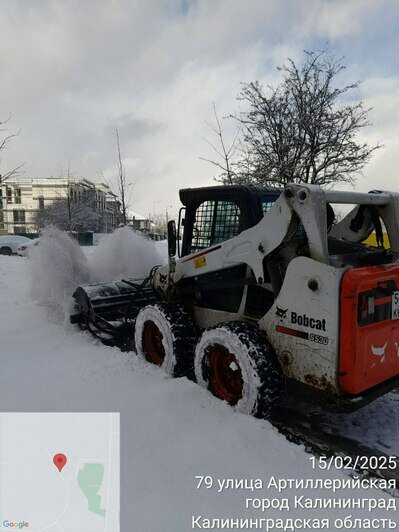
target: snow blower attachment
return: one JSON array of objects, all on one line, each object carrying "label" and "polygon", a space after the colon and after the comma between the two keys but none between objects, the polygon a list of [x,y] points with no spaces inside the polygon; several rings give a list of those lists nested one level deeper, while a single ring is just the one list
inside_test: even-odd
[{"label": "snow blower attachment", "polygon": [[[399,385],[399,194],[388,192],[357,193],[326,190],[312,184],[288,185],[284,190],[240,185],[180,190],[181,208],[177,232],[173,221],[168,225],[169,263],[153,269],[147,278],[80,287],[75,291],[75,309],[70,321],[87,328],[105,343],[131,349],[175,376],[188,375],[239,411],[267,417],[282,394],[311,398],[333,409],[355,409]],[[355,207],[339,222],[335,223],[333,204],[350,204]],[[374,230],[379,245],[373,247],[363,243]],[[390,249],[382,247],[383,228],[388,234]]]},{"label": "snow blower attachment", "polygon": [[129,348],[127,341],[132,335],[134,321],[140,309],[150,303],[156,301],[156,296],[150,284],[149,277],[144,279],[131,279],[108,283],[88,285],[83,287],[78,287],[73,295],[74,301],[74,310],[71,314],[70,319],[71,323],[78,324],[89,331],[106,345],[116,345],[121,348]]}]

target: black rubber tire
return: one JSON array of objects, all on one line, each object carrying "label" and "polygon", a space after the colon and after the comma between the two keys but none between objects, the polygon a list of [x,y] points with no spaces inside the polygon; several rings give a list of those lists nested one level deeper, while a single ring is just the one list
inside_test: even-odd
[{"label": "black rubber tire", "polygon": [[194,380],[194,357],[195,347],[197,340],[197,332],[194,322],[187,312],[180,306],[175,304],[164,302],[159,302],[142,308],[136,318],[134,339],[137,354],[154,363],[149,356],[145,349],[143,337],[146,323],[150,322],[154,323],[157,328],[161,333],[161,340],[164,351],[164,359],[162,363],[157,363],[169,374],[175,377],[187,377],[191,380]]},{"label": "black rubber tire", "polygon": [[[195,356],[195,374],[198,384],[208,389],[217,397],[226,400],[239,412],[252,415],[261,418],[268,418],[281,397],[284,387],[284,379],[276,356],[272,347],[264,335],[255,325],[237,321],[223,323],[206,330],[197,345]],[[222,356],[223,351],[234,354],[234,366],[229,365],[227,371],[240,371],[242,384],[241,396],[231,401],[225,398],[226,394],[222,387],[218,389],[216,382],[220,383],[220,374],[216,381],[215,370],[211,368],[210,358]],[[229,388],[229,382],[227,382],[225,388]],[[237,375],[233,378],[237,380]]]},{"label": "black rubber tire", "polygon": [[11,248],[7,247],[8,246],[4,246],[0,248],[0,254],[3,255],[11,255],[12,253],[12,252]]}]

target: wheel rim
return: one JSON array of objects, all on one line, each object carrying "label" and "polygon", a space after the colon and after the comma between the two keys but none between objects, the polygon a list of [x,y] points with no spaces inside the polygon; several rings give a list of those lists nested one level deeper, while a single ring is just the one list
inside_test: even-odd
[{"label": "wheel rim", "polygon": [[209,374],[209,388],[212,393],[221,399],[226,401],[233,406],[242,398],[244,383],[241,370],[238,363],[235,355],[229,351],[226,347],[217,344],[210,347],[208,352]]},{"label": "wheel rim", "polygon": [[165,358],[165,350],[162,342],[163,336],[161,332],[157,326],[153,321],[147,321],[144,325],[142,337],[143,346],[143,350],[146,357],[149,361],[156,365],[162,366]]}]

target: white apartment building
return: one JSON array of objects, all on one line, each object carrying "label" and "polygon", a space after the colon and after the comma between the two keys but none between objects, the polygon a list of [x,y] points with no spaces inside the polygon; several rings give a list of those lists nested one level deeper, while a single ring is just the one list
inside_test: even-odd
[{"label": "white apartment building", "polygon": [[73,202],[82,202],[89,199],[95,206],[96,211],[99,215],[99,232],[112,232],[117,226],[119,222],[119,201],[108,185],[104,183],[95,183],[83,178],[33,178],[29,179],[22,179],[10,180],[0,184],[0,234],[37,233],[38,229],[35,223],[36,212],[57,200],[69,198]]}]

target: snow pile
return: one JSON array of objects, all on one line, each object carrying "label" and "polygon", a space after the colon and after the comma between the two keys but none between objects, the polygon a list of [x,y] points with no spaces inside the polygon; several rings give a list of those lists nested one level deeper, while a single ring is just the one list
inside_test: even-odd
[{"label": "snow pile", "polygon": [[128,277],[146,277],[153,266],[164,263],[154,243],[136,233],[128,227],[123,227],[101,240],[99,244],[89,256],[92,282],[102,282],[122,279]]},{"label": "snow pile", "polygon": [[39,246],[34,247],[31,253],[31,274],[32,294],[38,301],[47,307],[59,317],[63,317],[66,303],[78,285],[89,282],[90,276],[88,263],[78,243],[67,235],[51,225],[43,231]]}]

